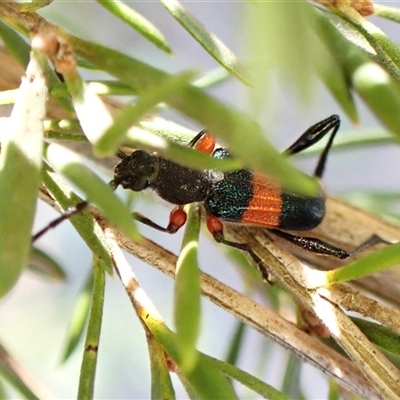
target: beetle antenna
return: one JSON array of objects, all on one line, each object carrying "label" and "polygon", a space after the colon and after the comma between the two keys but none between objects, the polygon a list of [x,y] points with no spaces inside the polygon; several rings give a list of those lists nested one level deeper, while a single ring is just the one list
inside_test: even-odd
[{"label": "beetle antenna", "polygon": [[125,154],[125,153],[118,149],[116,153],[116,156],[120,158],[120,159],[124,159],[128,157],[129,156]]},{"label": "beetle antenna", "polygon": [[56,227],[65,220],[69,219],[72,216],[80,212],[88,206],[90,204],[86,201],[81,201],[81,202],[75,205],[70,207],[62,214],[51,222],[48,225],[32,236],[31,242],[33,243],[34,242],[42,236],[49,230]]}]

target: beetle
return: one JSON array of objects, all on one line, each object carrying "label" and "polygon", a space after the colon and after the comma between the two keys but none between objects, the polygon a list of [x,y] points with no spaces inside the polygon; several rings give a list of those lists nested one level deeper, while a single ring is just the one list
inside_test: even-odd
[{"label": "beetle", "polygon": [[[325,195],[321,187],[317,194],[310,196],[285,190],[266,176],[245,168],[227,172],[223,172],[211,169],[201,171],[180,165],[156,154],[152,154],[142,150],[138,150],[129,155],[119,151],[120,163],[115,167],[114,178],[110,183],[114,190],[119,186],[137,192],[152,188],[163,199],[177,206],[171,211],[168,225],[164,227],[156,223],[139,213],[134,213],[134,218],[143,223],[162,232],[175,233],[185,224],[187,218],[183,205],[197,202],[203,205],[206,212],[206,226],[216,241],[247,252],[261,269],[262,261],[247,243],[240,243],[228,240],[224,236],[224,222],[253,225],[265,228],[274,234],[294,244],[316,253],[344,259],[371,245],[383,241],[379,237],[373,236],[354,250],[350,252],[313,237],[294,235],[286,231],[308,231],[318,226],[323,220],[325,213]],[[328,154],[340,125],[340,118],[335,114],[308,128],[284,153],[288,155],[296,154],[313,145],[330,133],[327,143],[318,161],[314,174],[319,179],[323,176]],[[216,146],[216,139],[204,129],[190,141],[189,146],[219,159],[223,159],[233,157],[227,148]]]},{"label": "beetle", "polygon": [[[141,150],[137,150],[128,155],[119,150],[117,154],[121,161],[114,169],[114,177],[110,184],[115,191],[119,186],[137,192],[152,188],[163,199],[175,205],[170,214],[168,226],[164,227],[137,212],[132,213],[135,219],[157,230],[168,233],[175,233],[186,223],[187,217],[183,207],[188,204],[197,202],[202,204],[206,212],[206,226],[217,242],[245,251],[254,261],[265,279],[269,280],[263,262],[247,243],[239,243],[225,239],[224,222],[259,226],[266,229],[281,238],[314,253],[344,259],[354,255],[365,248],[380,243],[389,243],[375,234],[350,252],[314,237],[294,235],[287,231],[308,231],[318,226],[324,218],[326,198],[321,186],[317,194],[310,196],[289,191],[274,183],[269,177],[245,168],[227,172],[210,169],[201,171],[183,166],[158,155]],[[330,133],[327,143],[318,160],[313,176],[320,180],[324,172],[328,154],[340,125],[340,118],[335,114],[308,128],[283,154],[294,155],[312,146]],[[187,145],[218,159],[232,158],[232,154],[225,147],[217,147],[215,137],[203,129]],[[88,201],[83,201],[70,208],[44,228],[32,236],[32,243],[50,229],[87,207]]]}]

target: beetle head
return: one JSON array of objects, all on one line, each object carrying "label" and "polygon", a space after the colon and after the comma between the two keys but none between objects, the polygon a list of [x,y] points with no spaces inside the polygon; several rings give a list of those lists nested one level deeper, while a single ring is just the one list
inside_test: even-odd
[{"label": "beetle head", "polygon": [[114,190],[120,185],[125,189],[129,189],[137,192],[148,188],[153,182],[156,176],[158,161],[157,157],[141,150],[137,150],[130,155],[125,157],[114,169],[114,178],[110,183]]}]

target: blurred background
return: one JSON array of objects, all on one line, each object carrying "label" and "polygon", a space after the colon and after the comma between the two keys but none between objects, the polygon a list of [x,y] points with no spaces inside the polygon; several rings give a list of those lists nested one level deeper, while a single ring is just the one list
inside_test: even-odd
[{"label": "blurred background", "polygon": [[[67,221],[44,236],[37,244],[61,263],[69,275],[66,283],[55,283],[43,280],[28,271],[0,306],[0,338],[15,357],[49,388],[55,398],[71,398],[76,397],[81,352],[77,351],[65,364],[60,364],[61,351],[72,312],[76,304],[77,296],[91,271],[91,255]],[[39,12],[47,19],[63,27],[70,27],[75,35],[120,50],[156,67],[171,73],[188,70],[194,70],[204,73],[217,67],[216,63],[168,13],[158,2],[129,2],[130,6],[154,23],[165,35],[173,50],[172,57],[161,51],[113,16],[94,1],[76,2],[57,1]],[[132,309],[131,305],[119,280],[108,277],[95,397],[101,399],[144,399],[150,397],[150,369],[144,332]],[[277,75],[271,81],[265,96],[267,106],[257,118],[270,139],[280,149],[286,148],[306,129],[316,122],[332,114],[343,115],[340,135],[345,135],[354,129],[325,88],[317,81],[309,98],[302,98]],[[398,187],[398,177],[392,172],[398,170],[400,155],[398,148],[384,146],[377,148],[338,152],[330,156],[324,181],[327,191],[332,194],[367,188],[391,190]],[[218,36],[241,60],[248,56],[246,44],[246,26],[243,22],[247,2],[219,2],[211,1],[185,1],[184,6],[212,32]],[[257,376],[274,386],[280,387],[288,353],[248,327],[239,365],[244,370],[257,371]],[[234,318],[203,298],[203,326],[198,349],[217,358],[225,358],[228,348],[228,343],[238,323]],[[130,264],[139,281],[169,326],[173,328],[173,281],[151,267],[129,256]],[[200,263],[202,270],[243,293],[244,287],[240,273],[224,255],[219,245],[213,243],[206,232],[200,240]],[[211,94],[238,109],[249,111],[249,90],[232,78],[223,84],[210,90]],[[135,203],[135,208],[162,225],[167,224],[170,207],[149,194],[140,194]],[[326,398],[328,391],[325,378],[311,366],[304,365],[301,378],[315,384],[305,386],[307,399]],[[140,226],[140,232],[175,253],[180,250],[181,234],[171,236]],[[49,206],[39,203],[33,232],[37,231],[58,215]],[[360,129],[380,127],[378,123],[359,101]],[[174,112],[165,112],[163,116],[195,130],[204,129]],[[398,27],[386,21],[370,18],[391,37],[398,37]],[[300,167],[309,173],[313,170],[316,159],[298,160]],[[187,398],[185,391],[175,378],[177,398]],[[258,397],[242,388],[238,388],[239,396],[244,399]],[[100,74],[84,71],[83,76],[88,79],[105,78]],[[19,395],[10,389],[11,397]]]}]

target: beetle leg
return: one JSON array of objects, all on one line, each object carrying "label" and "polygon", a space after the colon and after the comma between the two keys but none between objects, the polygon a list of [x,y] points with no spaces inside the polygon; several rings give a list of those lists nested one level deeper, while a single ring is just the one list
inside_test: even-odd
[{"label": "beetle leg", "polygon": [[[171,211],[169,223],[167,227],[163,227],[154,222],[148,218],[139,213],[133,213],[133,218],[144,224],[149,226],[160,231],[168,233],[176,233],[186,222],[187,216],[184,210],[180,207],[176,207]],[[80,212],[87,207],[89,203],[86,201],[82,201],[74,206],[70,207],[62,214],[57,218],[52,221],[46,226],[38,232],[32,236],[31,242],[33,243],[46,233],[49,230],[58,226],[59,224],[68,219],[72,216]]]},{"label": "beetle leg", "polygon": [[162,232],[169,233],[175,233],[185,224],[187,219],[187,215],[185,211],[180,207],[176,207],[170,212],[170,216],[169,223],[166,228],[154,222],[148,218],[139,213],[135,212],[132,214],[134,219],[142,223]]},{"label": "beetle leg", "polygon": [[328,243],[316,238],[310,237],[304,237],[290,234],[279,230],[273,229],[269,229],[273,234],[295,245],[317,254],[326,255],[332,256],[341,259],[345,259],[354,255],[369,247],[373,246],[380,243],[391,244],[391,243],[383,239],[377,235],[373,235],[360,245],[353,250],[349,252],[345,250]]},{"label": "beetle leg", "polygon": [[223,223],[216,217],[211,215],[207,215],[206,222],[207,227],[209,231],[212,235],[215,241],[240,250],[247,252],[256,264],[264,280],[268,282],[271,282],[270,276],[267,269],[265,265],[261,259],[252,249],[249,244],[245,243],[232,242],[226,239],[225,238],[223,230]]},{"label": "beetle leg", "polygon": [[318,161],[316,168],[313,175],[318,178],[322,177],[327,159],[328,154],[333,142],[335,136],[340,126],[340,121],[339,116],[333,115],[317,123],[305,131],[301,137],[292,144],[284,153],[288,155],[292,155],[300,152],[310,147],[322,139],[327,133],[331,132],[329,139]]}]

